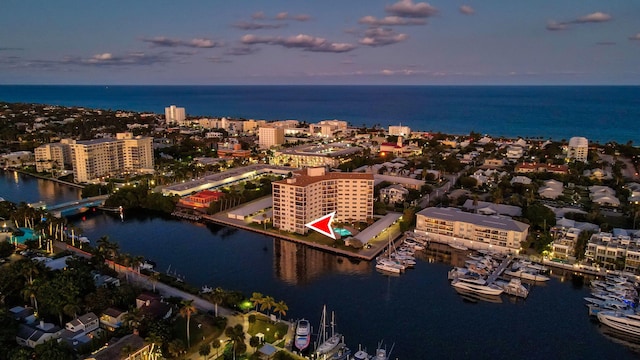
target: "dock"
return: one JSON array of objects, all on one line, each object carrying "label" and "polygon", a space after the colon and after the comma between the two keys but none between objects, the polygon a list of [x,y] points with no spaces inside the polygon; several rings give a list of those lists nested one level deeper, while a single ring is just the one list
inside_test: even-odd
[{"label": "dock", "polygon": [[509,255],[490,275],[486,280],[486,284],[489,285],[495,282],[496,280],[504,271],[511,263],[513,259],[513,255]]}]

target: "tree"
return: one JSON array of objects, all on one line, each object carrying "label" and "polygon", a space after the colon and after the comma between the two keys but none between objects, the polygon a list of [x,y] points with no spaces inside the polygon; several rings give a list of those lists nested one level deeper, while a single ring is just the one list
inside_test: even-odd
[{"label": "tree", "polygon": [[211,352],[211,345],[207,343],[205,343],[201,345],[199,349],[199,355],[204,356],[202,357],[206,360],[208,356]]},{"label": "tree", "polygon": [[179,357],[181,353],[186,350],[185,349],[184,342],[180,339],[173,339],[172,341],[167,344],[167,350],[172,357]]},{"label": "tree", "polygon": [[524,217],[528,219],[532,225],[536,227],[545,231],[550,227],[555,225],[555,215],[552,210],[540,203],[534,203],[524,209]]},{"label": "tree", "polygon": [[155,271],[149,276],[149,279],[152,284],[153,291],[155,294],[156,290],[156,285],[159,281],[160,277],[160,273]]},{"label": "tree", "polygon": [[259,305],[261,304],[264,298],[263,294],[258,292],[253,292],[252,296],[251,296],[250,300],[253,304],[256,310],[257,310],[258,306]]},{"label": "tree", "polygon": [[256,336],[252,336],[249,341],[250,346],[254,348],[254,353],[257,349],[257,348],[260,344],[260,339]]},{"label": "tree", "polygon": [[233,344],[234,353],[236,352],[243,353],[239,350],[241,350],[240,344],[245,345],[244,343],[245,339],[245,335],[242,324],[238,324],[233,327],[227,327],[225,330],[225,334],[228,338],[228,342]]},{"label": "tree", "polygon": [[274,312],[279,313],[279,318],[281,319],[282,316],[286,316],[287,310],[288,312],[288,307],[284,301],[280,301],[274,304]]},{"label": "tree", "polygon": [[213,292],[209,295],[210,300],[214,303],[215,315],[217,318],[218,316],[218,306],[224,301],[225,297],[225,293],[223,289],[219,287],[216,287]]},{"label": "tree", "polygon": [[266,296],[261,304],[261,311],[267,310],[269,313],[275,304],[275,300],[274,298],[270,296]]},{"label": "tree", "polygon": [[190,348],[190,321],[191,315],[197,312],[197,310],[193,304],[193,300],[182,300],[181,303],[181,307],[179,312],[182,317],[186,317],[187,320],[186,323],[187,348]]},{"label": "tree", "polygon": [[218,357],[218,353],[219,349],[221,346],[221,342],[219,341],[213,341],[211,344],[212,348],[216,349],[216,358]]}]

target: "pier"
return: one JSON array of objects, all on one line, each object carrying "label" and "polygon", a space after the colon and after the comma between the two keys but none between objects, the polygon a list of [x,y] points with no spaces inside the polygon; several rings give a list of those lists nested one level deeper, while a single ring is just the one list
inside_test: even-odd
[{"label": "pier", "polygon": [[496,280],[504,271],[511,263],[513,259],[513,255],[509,255],[489,276],[486,281],[487,285],[489,285],[496,281]]}]

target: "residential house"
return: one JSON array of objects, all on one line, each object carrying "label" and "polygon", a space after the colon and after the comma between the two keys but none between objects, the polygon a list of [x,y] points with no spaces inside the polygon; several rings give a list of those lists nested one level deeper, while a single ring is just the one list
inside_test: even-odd
[{"label": "residential house", "polygon": [[589,187],[590,195],[589,195],[592,201],[602,206],[612,207],[616,207],[620,206],[620,200],[616,196],[615,190],[607,186],[594,185]]},{"label": "residential house", "polygon": [[110,307],[104,311],[100,317],[99,321],[100,323],[100,327],[109,331],[114,331],[122,326],[125,316],[129,312]]},{"label": "residential house", "polygon": [[90,342],[99,329],[99,319],[93,312],[89,312],[65,324],[65,328],[61,334],[61,339],[74,348]]},{"label": "residential house", "polygon": [[555,180],[549,180],[544,182],[544,186],[539,189],[538,193],[542,198],[551,199],[555,199],[562,195],[564,187],[563,183]]},{"label": "residential house", "polygon": [[47,323],[41,320],[38,324],[19,324],[16,336],[16,341],[19,345],[34,348],[38,345],[42,344],[48,340],[60,338],[62,332],[61,328],[51,323]]},{"label": "residential house", "polygon": [[159,295],[145,292],[139,295],[136,299],[136,307],[146,316],[148,316],[154,319],[167,319],[173,314],[173,309],[171,305],[162,301],[162,299]]},{"label": "residential house", "polygon": [[409,193],[409,190],[397,184],[394,184],[380,190],[380,199],[389,203],[403,202],[406,198]]},{"label": "residential house", "polygon": [[[135,334],[130,334],[118,339],[113,339],[108,346],[99,350],[84,358],[86,360],[146,360],[152,358],[149,353],[153,351],[154,345],[151,343],[146,344],[143,338]],[[159,349],[157,346],[155,349]]]}]

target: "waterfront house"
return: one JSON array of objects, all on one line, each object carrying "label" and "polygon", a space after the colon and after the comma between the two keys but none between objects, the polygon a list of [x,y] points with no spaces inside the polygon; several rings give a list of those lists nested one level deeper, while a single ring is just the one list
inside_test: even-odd
[{"label": "waterfront house", "polygon": [[192,208],[196,208],[205,209],[209,207],[212,202],[218,201],[225,195],[220,191],[203,190],[194,194],[184,197],[179,200],[179,205]]},{"label": "waterfront house", "polygon": [[632,230],[614,229],[615,233],[601,232],[592,235],[587,246],[585,254],[586,259],[598,262],[608,268],[619,268],[625,271],[634,273],[640,269],[640,232],[636,230]]}]

